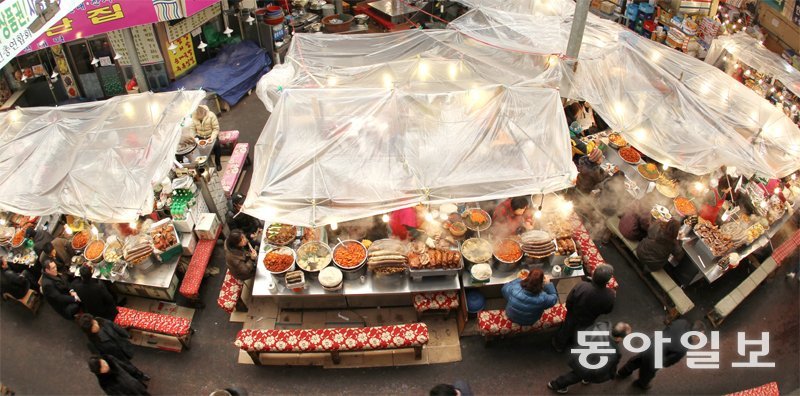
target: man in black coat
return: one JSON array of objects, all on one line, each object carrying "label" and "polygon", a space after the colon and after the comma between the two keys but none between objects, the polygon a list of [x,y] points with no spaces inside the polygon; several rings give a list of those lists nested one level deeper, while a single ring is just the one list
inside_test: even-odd
[{"label": "man in black coat", "polygon": [[0,280],[0,289],[3,293],[7,293],[17,299],[23,298],[27,293],[30,287],[29,282],[23,275],[15,272],[9,268],[6,258],[2,257],[0,261],[2,265],[2,274]]},{"label": "man in black coat", "polygon": [[260,230],[262,229],[262,225],[261,221],[251,216],[244,213],[240,213],[246,197],[237,193],[231,200],[231,206],[226,215],[226,222],[230,230],[237,229],[242,230],[250,243],[254,247],[260,246]]},{"label": "man in black coat", "polygon": [[80,299],[84,312],[113,321],[118,313],[116,302],[114,298],[105,285],[92,277],[93,271],[92,267],[85,265],[79,269],[80,278],[73,281],[72,286]]},{"label": "man in black coat", "polygon": [[95,355],[89,358],[88,363],[90,370],[96,375],[99,385],[107,395],[149,395],[145,382],[149,381],[150,377],[145,374],[129,362],[120,360],[111,355]]},{"label": "man in black coat", "polygon": [[90,342],[88,347],[92,353],[104,355],[111,355],[121,360],[128,361],[132,358],[134,353],[133,346],[129,340],[131,335],[124,329],[112,321],[101,318],[94,317],[90,314],[83,314],[79,316],[77,321],[79,326],[87,336]]},{"label": "man in black coat", "polygon": [[606,264],[600,264],[595,269],[590,282],[582,282],[574,287],[568,295],[566,303],[567,313],[565,319],[556,335],[552,338],[552,343],[557,352],[561,352],[567,347],[577,331],[593,324],[599,315],[611,313],[616,297],[615,291],[606,286],[613,276],[613,266]]},{"label": "man in black coat", "polygon": [[[663,331],[663,338],[671,340],[662,346],[662,367],[669,367],[679,362],[686,355],[687,351],[686,347],[680,342],[682,336],[689,331],[695,331],[704,332],[705,327],[701,321],[695,322],[694,326],[690,326],[689,322],[684,319],[679,319],[670,323]],[[643,352],[638,354],[627,361],[625,365],[618,371],[617,378],[621,379],[630,376],[635,370],[639,369],[639,378],[632,384],[642,389],[648,389],[651,387],[650,382],[655,376],[658,369],[655,367],[656,357],[654,343],[651,343],[650,347]],[[692,344],[697,344],[699,340],[691,340]]]},{"label": "man in black coat", "polygon": [[36,230],[32,227],[27,229],[26,230],[26,238],[32,239],[34,243],[34,252],[38,255],[45,250],[45,245],[49,244],[53,241],[54,237],[48,232],[44,230]]},{"label": "man in black coat", "polygon": [[80,299],[75,291],[69,289],[67,280],[64,276],[58,273],[56,265],[51,259],[45,262],[44,272],[42,278],[42,291],[46,301],[63,317],[69,320],[73,320],[75,315],[79,310],[79,305]]},{"label": "man in black coat", "polygon": [[[588,346],[597,342],[600,350],[611,348],[611,352],[603,353],[599,352],[587,354],[585,362],[581,362],[580,353],[572,352],[569,363],[570,371],[547,383],[548,388],[558,393],[567,393],[568,387],[579,382],[586,384],[593,383],[601,383],[613,379],[616,373],[618,364],[621,358],[620,343],[631,331],[630,324],[619,322],[611,328],[610,322],[596,322],[588,331],[604,332],[602,336],[594,335],[586,336],[587,348],[575,347],[589,351]],[[604,365],[602,359],[606,360]]]}]

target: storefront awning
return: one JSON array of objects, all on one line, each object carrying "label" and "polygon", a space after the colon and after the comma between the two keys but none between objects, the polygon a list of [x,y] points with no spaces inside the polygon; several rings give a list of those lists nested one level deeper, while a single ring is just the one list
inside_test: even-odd
[{"label": "storefront awning", "polygon": [[149,93],[119,96],[103,101],[56,107],[23,108],[0,114],[0,210],[27,215],[69,214],[100,222],[128,222],[153,210],[152,182],[161,180],[169,171],[180,136],[182,119],[191,113],[205,96],[204,91],[179,91],[166,93]]},{"label": "storefront awning", "polygon": [[488,85],[473,89],[424,93],[374,88],[348,89],[292,89],[284,91],[255,148],[255,169],[243,211],[258,218],[298,225],[315,226],[365,217],[423,203],[477,201],[561,190],[570,186],[575,173],[571,158],[567,127],[558,92],[549,88],[516,88]]}]

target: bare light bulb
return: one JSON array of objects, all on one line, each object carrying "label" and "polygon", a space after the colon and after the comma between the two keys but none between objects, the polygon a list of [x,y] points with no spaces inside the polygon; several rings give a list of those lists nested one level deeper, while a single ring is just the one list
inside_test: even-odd
[{"label": "bare light bulb", "polygon": [[129,223],[129,227],[132,228],[137,228],[137,222],[135,221],[133,221]]},{"label": "bare light bulb", "polygon": [[429,212],[427,212],[424,217],[426,221],[431,222],[434,220],[434,216]]},{"label": "bare light bulb", "polygon": [[781,192],[781,188],[780,187],[776,187],[774,190],[774,194],[779,194]]},{"label": "bare light bulb", "polygon": [[702,182],[695,182],[694,185],[695,190],[699,191],[698,192],[702,191],[704,187]]},{"label": "bare light bulb", "polygon": [[729,213],[727,211],[721,216],[721,220],[724,222],[727,221],[729,217]]},{"label": "bare light bulb", "polygon": [[761,202],[759,206],[764,209],[767,208],[768,205],[766,201],[761,201]]},{"label": "bare light bulb", "polygon": [[383,216],[382,214],[382,220],[384,223],[388,223],[390,220],[390,216],[388,214],[384,214]]},{"label": "bare light bulb", "polygon": [[665,170],[665,171],[669,169],[669,165],[667,165],[666,163],[662,165],[663,170]]},{"label": "bare light bulb", "polygon": [[537,209],[534,213],[534,218],[536,219],[540,219],[542,215],[542,213],[541,209]]},{"label": "bare light bulb", "polygon": [[796,174],[792,174],[790,178],[792,179],[790,180],[794,180],[793,181],[797,179],[797,175]]},{"label": "bare light bulb", "polygon": [[68,226],[66,226],[64,230],[66,235],[72,235],[73,233],[72,229]]},{"label": "bare light bulb", "polygon": [[338,224],[335,222],[331,223],[330,226],[331,230],[335,230],[334,231],[338,229]]},{"label": "bare light bulb", "polygon": [[91,227],[91,232],[93,235],[97,235],[98,233],[98,229],[94,226]]}]

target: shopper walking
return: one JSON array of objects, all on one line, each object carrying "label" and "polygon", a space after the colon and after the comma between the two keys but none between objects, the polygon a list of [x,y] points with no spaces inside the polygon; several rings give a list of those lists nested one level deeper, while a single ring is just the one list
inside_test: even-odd
[{"label": "shopper walking", "polygon": [[[662,346],[662,356],[656,356],[655,351],[655,346],[652,342],[648,349],[643,352],[638,354],[627,361],[625,365],[617,372],[617,379],[623,379],[629,377],[634,371],[639,370],[639,377],[631,384],[642,389],[648,389],[651,387],[650,383],[655,376],[658,370],[655,364],[657,358],[662,359],[662,367],[669,367],[679,362],[687,354],[687,349],[681,342],[681,337],[689,331],[705,332],[705,327],[701,321],[697,321],[692,327],[686,319],[677,319],[669,324],[663,331],[663,337],[670,340]],[[700,341],[692,336],[691,344],[696,344]]]},{"label": "shopper walking", "polygon": [[[571,370],[546,384],[549,389],[561,394],[567,393],[569,386],[581,382],[586,385],[593,383],[602,383],[614,378],[618,364],[621,358],[620,343],[631,331],[630,325],[624,322],[619,322],[612,328],[610,322],[596,322],[588,331],[604,332],[604,335],[591,335],[586,337],[587,344],[584,350],[586,354],[584,363],[580,352],[573,350],[568,364]],[[600,345],[601,349],[611,349],[611,352],[592,352],[588,345]]]},{"label": "shopper walking", "polygon": [[554,348],[560,353],[569,345],[577,331],[594,323],[599,315],[611,313],[614,305],[616,296],[614,290],[606,287],[613,275],[613,266],[606,264],[600,264],[595,269],[590,282],[581,282],[572,289],[568,295],[566,303],[567,313],[564,321],[552,341]]},{"label": "shopper walking", "polygon": [[64,275],[58,273],[55,262],[51,260],[46,260],[41,282],[42,290],[45,299],[53,308],[58,313],[66,319],[73,320],[75,315],[80,309],[79,304],[80,300],[76,292],[68,288],[68,283]]},{"label": "shopper walking", "polygon": [[92,353],[107,355],[111,355],[121,360],[129,361],[133,356],[133,346],[130,341],[131,336],[127,331],[112,321],[99,317],[95,317],[90,314],[81,314],[77,321],[79,326],[87,336],[89,341],[89,348]]},{"label": "shopper walking", "polygon": [[96,375],[99,385],[107,395],[149,395],[146,382],[150,381],[150,377],[145,374],[129,362],[118,359],[111,355],[94,355],[88,359],[88,364],[90,371]]},{"label": "shopper walking", "polygon": [[118,311],[115,299],[105,285],[92,277],[93,273],[93,268],[88,265],[84,265],[79,269],[80,278],[73,281],[72,286],[82,303],[83,311],[92,315],[104,318],[113,321],[118,313]]}]

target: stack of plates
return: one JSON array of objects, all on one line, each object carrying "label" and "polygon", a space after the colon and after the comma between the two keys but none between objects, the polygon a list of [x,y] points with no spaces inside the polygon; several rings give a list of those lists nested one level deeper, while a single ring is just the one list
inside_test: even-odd
[{"label": "stack of plates", "polygon": [[521,235],[522,243],[522,249],[528,256],[536,258],[541,258],[549,256],[555,253],[556,247],[551,236],[548,232],[539,230],[532,230]]}]

